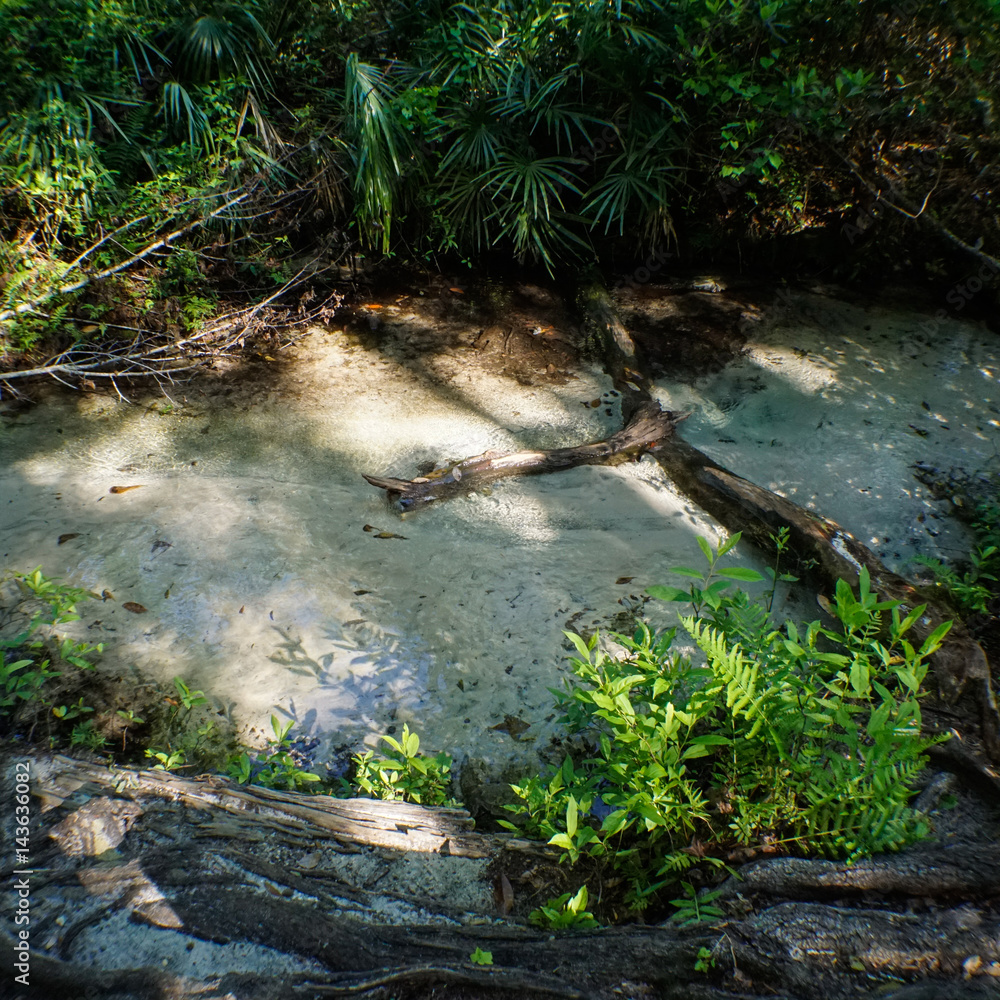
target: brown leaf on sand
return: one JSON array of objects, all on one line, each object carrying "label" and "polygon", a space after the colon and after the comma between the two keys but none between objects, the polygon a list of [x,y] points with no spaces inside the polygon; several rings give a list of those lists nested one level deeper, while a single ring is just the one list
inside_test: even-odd
[{"label": "brown leaf on sand", "polygon": [[104,589],[100,595],[102,601],[115,600],[114,596],[108,589]]},{"label": "brown leaf on sand", "polygon": [[135,484],[137,485],[119,486],[112,486],[109,491],[112,494],[121,494],[135,489],[142,488],[144,484]]},{"label": "brown leaf on sand", "polygon": [[616,580],[616,585],[621,585],[630,583],[635,578],[631,576],[624,576],[620,577]]},{"label": "brown leaf on sand", "polygon": [[137,614],[146,613],[148,609],[142,605],[136,602],[125,602],[121,605],[124,609],[132,613]]},{"label": "brown leaf on sand", "polygon": [[379,529],[369,524],[363,525],[363,531],[369,533],[378,531]]},{"label": "brown leaf on sand", "polygon": [[530,724],[526,723],[521,719],[517,717],[509,715],[505,715],[504,721],[496,725],[489,727],[490,729],[508,733],[513,739],[518,740],[522,734],[530,728]]},{"label": "brown leaf on sand", "polygon": [[61,545],[66,542],[79,537],[79,533],[66,533],[59,536],[57,540],[57,545]]},{"label": "brown leaf on sand", "polygon": [[375,538],[382,539],[396,539],[407,540],[405,536],[389,532],[383,531],[374,535]]}]

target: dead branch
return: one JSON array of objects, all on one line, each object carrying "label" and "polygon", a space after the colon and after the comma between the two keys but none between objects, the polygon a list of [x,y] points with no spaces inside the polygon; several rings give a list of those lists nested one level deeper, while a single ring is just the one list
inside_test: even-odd
[{"label": "dead branch", "polygon": [[411,481],[363,474],[372,486],[385,490],[398,511],[407,512],[439,500],[470,492],[498,479],[515,475],[540,474],[568,469],[581,465],[613,465],[638,458],[671,433],[676,417],[655,404],[648,404],[635,411],[627,426],[606,440],[578,446],[540,451],[525,451],[504,455],[491,451]]}]

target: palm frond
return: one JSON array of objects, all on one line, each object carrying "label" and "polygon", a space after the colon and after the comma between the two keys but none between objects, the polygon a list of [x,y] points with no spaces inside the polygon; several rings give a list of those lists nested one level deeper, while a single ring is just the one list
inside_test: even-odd
[{"label": "palm frond", "polygon": [[358,196],[357,208],[361,222],[371,238],[378,231],[383,252],[388,252],[396,192],[405,160],[404,153],[412,140],[400,124],[399,117],[392,104],[394,93],[393,83],[387,71],[360,61],[356,53],[352,53],[347,60],[345,71],[345,116],[355,170],[355,189]]},{"label": "palm frond", "polygon": [[185,86],[175,81],[168,81],[163,84],[161,111],[167,124],[182,123],[186,126],[188,140],[191,146],[197,146],[200,142],[208,151],[215,148],[215,140],[211,126],[206,114]]},{"label": "palm frond", "polygon": [[210,14],[196,13],[178,25],[166,48],[168,55],[176,53],[175,70],[192,81],[205,82],[217,76],[235,72],[244,73],[259,90],[266,86],[269,76],[266,57],[273,49],[273,44],[257,18],[246,6],[235,4],[218,4]]}]

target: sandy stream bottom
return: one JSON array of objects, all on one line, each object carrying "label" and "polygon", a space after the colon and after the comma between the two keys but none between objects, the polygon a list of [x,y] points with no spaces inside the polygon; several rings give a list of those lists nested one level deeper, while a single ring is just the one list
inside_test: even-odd
[{"label": "sandy stream bottom", "polygon": [[[365,349],[339,329],[315,329],[272,362],[260,361],[261,378],[204,379],[125,403],[104,395],[61,395],[0,424],[0,548],[6,568],[45,571],[115,598],[82,606],[81,635],[108,643],[103,662],[169,682],[176,674],[219,701],[252,743],[273,711],[297,721],[297,733],[321,737],[321,750],[352,748],[408,721],[429,749],[479,757],[496,766],[531,759],[556,731],[550,692],[568,672],[562,628],[607,625],[653,583],[672,582],[670,566],[702,564],[695,536],[721,537],[716,523],[675,493],[653,461],[500,482],[488,495],[472,495],[400,519],[360,472],[413,477],[423,462],[454,461],[492,448],[553,447],[604,438],[620,424],[618,410],[582,406],[613,388],[602,372],[582,366],[571,379],[523,385],[481,365],[469,345],[479,329],[456,322],[454,348],[415,359],[398,348],[425,319],[404,301],[380,313],[392,333],[381,350]],[[834,518],[904,572],[914,554],[961,556],[967,543],[962,530],[911,476],[912,462],[998,471],[1000,343],[981,326],[951,322],[924,336],[920,316],[855,307],[817,295],[768,311],[752,331],[748,352],[721,372],[690,383],[660,382],[662,402],[695,413],[681,428],[685,438],[734,471]],[[493,727],[510,714],[531,725],[519,740]],[[655,626],[667,624],[670,608],[651,602],[645,612]],[[149,610],[131,615],[122,603],[136,602]],[[114,496],[111,486],[143,486]]]}]

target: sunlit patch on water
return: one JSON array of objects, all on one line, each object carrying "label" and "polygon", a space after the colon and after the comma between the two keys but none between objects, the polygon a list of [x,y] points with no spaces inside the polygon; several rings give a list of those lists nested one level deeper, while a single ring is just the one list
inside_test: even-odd
[{"label": "sunlit patch on water", "polygon": [[[186,384],[168,403],[152,394],[131,406],[94,396],[68,396],[3,423],[0,525],[5,565],[65,576],[116,599],[82,606],[81,632],[108,645],[107,662],[168,680],[176,674],[210,694],[243,726],[266,730],[273,709],[327,746],[355,746],[405,722],[421,732],[425,747],[495,759],[531,758],[556,730],[550,692],[566,674],[564,629],[625,628],[637,612],[663,625],[671,608],[642,599],[644,587],[672,581],[670,567],[702,564],[694,536],[719,540],[718,525],[675,492],[651,459],[617,468],[589,467],[502,482],[401,519],[359,473],[407,477],[493,449],[548,448],[602,439],[620,425],[616,410],[588,405],[611,390],[609,379],[586,367],[561,384],[524,385],[485,370],[467,352],[424,358],[358,348],[334,333],[319,331],[290,353],[279,378]],[[870,314],[827,300],[813,300],[824,321],[771,322],[746,358],[693,385],[660,383],[661,399],[673,410],[695,412],[680,428],[683,436],[731,469],[838,520],[858,537],[876,538],[887,561],[900,566],[914,552],[951,554],[962,547],[961,535],[913,479],[909,467],[918,458],[939,465],[994,461],[996,385],[981,374],[1000,368],[993,339],[971,327],[942,329],[933,342],[913,337],[919,318]],[[518,739],[494,727],[509,715],[530,724]],[[869,341],[854,333],[862,321],[876,327]],[[139,616],[122,609],[127,600],[149,609]],[[944,377],[943,363],[969,357]],[[112,495],[115,485],[143,488]]]}]

